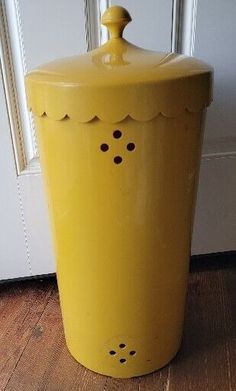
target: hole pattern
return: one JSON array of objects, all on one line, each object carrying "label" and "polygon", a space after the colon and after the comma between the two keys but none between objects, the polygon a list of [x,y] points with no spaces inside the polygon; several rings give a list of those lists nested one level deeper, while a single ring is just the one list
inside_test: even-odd
[{"label": "hole pattern", "polygon": [[[113,137],[117,140],[121,138],[122,136],[122,131],[118,129],[117,129],[113,131]],[[113,162],[117,165],[121,164],[123,160],[123,157],[118,155],[117,155],[113,157]],[[128,142],[130,143],[126,144],[126,149],[130,152],[134,151],[136,147],[134,143],[132,142]],[[100,146],[100,150],[103,152],[105,152],[109,151],[110,147],[107,143],[102,143]]]},{"label": "hole pattern", "polygon": [[119,361],[121,364],[125,364],[128,360],[129,356],[131,360],[136,354],[136,351],[134,350],[127,350],[127,345],[123,342],[122,342],[117,346],[117,350],[116,348],[109,351],[109,354],[112,356],[116,356],[116,357]]}]

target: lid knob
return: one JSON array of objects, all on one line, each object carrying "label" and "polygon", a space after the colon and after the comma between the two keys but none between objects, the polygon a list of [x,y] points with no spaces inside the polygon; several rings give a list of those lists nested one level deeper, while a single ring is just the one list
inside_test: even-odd
[{"label": "lid knob", "polygon": [[105,12],[102,17],[101,23],[107,27],[109,31],[111,39],[116,38],[121,38],[122,36],[123,31],[125,27],[132,19],[128,11],[124,8],[120,6],[110,6]]}]

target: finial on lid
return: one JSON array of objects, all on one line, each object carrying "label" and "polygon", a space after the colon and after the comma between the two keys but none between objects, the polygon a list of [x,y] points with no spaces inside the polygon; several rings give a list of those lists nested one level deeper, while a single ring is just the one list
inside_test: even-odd
[{"label": "finial on lid", "polygon": [[107,27],[109,31],[111,39],[116,38],[121,38],[125,27],[132,19],[128,11],[124,8],[120,6],[110,6],[105,12],[102,17],[101,23]]}]

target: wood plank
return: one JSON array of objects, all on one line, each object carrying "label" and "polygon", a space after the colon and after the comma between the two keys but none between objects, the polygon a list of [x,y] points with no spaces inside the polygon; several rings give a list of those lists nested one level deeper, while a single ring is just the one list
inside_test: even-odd
[{"label": "wood plank", "polygon": [[69,353],[65,345],[62,321],[60,312],[58,295],[56,292],[50,299],[41,318],[33,332],[30,340],[25,349],[20,361],[16,367],[8,384],[5,391],[24,391],[28,390],[33,391],[39,390],[62,391],[68,390],[72,391],[80,389],[81,385],[83,390],[102,390],[106,382],[106,377],[97,375],[78,364]]},{"label": "wood plank", "polygon": [[10,378],[13,371],[21,357],[30,338],[33,330],[43,312],[49,298],[53,289],[53,285],[51,280],[39,281],[29,281],[14,283],[0,285],[0,317],[1,321],[0,334],[0,389],[3,390]]},{"label": "wood plank", "polygon": [[[235,286],[236,280],[235,270],[225,269],[224,272],[216,270],[205,271],[192,274],[190,279],[187,311],[186,316],[184,337],[181,351],[171,365],[171,378],[169,391],[182,390],[204,390],[217,391],[236,390],[235,380],[232,379],[232,372],[236,370],[235,361],[235,342],[231,330],[235,329],[231,319],[232,313],[226,299],[225,284],[229,277],[233,278]],[[231,290],[230,295],[235,297],[235,293]],[[229,353],[229,344],[232,350]]]},{"label": "wood plank", "polygon": [[138,377],[137,378],[129,379],[116,379],[108,377],[105,384],[104,391],[138,391],[139,389],[139,385],[140,381]]},{"label": "wood plank", "polygon": [[225,335],[227,358],[226,362],[230,387],[230,391],[236,390],[236,288],[236,275],[235,271],[230,271],[225,269],[219,272],[224,282],[222,296],[225,309],[224,315]]},{"label": "wood plank", "polygon": [[138,391],[148,391],[152,390],[159,391],[165,391],[169,390],[170,378],[170,367],[168,364],[167,366],[163,368],[159,371],[157,371],[149,375],[141,377],[140,380]]}]

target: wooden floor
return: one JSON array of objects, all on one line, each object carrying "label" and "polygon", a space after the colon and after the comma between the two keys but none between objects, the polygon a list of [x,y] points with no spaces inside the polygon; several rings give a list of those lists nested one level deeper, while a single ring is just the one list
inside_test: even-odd
[{"label": "wooden floor", "polygon": [[117,380],[93,373],[81,366],[70,356],[65,345],[56,283],[54,278],[9,283],[0,285],[0,390],[15,391],[33,391],[37,390],[64,391],[108,391],[112,390],[137,391],[153,390],[160,391],[236,391],[236,385],[236,275],[232,257],[225,255],[225,259],[220,258],[212,259],[195,259],[192,263],[192,268],[189,281],[188,301],[183,342],[181,350],[169,366],[150,375],[129,380]]}]

